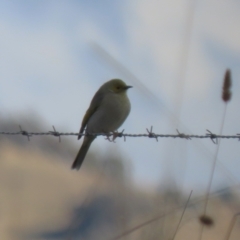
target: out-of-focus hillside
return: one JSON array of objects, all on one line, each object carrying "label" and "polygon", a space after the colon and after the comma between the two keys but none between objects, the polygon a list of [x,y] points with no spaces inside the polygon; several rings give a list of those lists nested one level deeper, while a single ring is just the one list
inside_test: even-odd
[{"label": "out-of-focus hillside", "polygon": [[[143,240],[158,239],[172,239],[188,196],[183,196],[180,191],[161,188],[157,191],[144,189],[136,189],[131,183],[131,178],[128,166],[118,155],[106,154],[106,158],[98,159],[94,153],[90,152],[83,167],[80,171],[72,171],[70,167],[77,150],[70,140],[64,138],[60,144],[56,138],[51,136],[41,137],[33,137],[29,143],[25,136],[0,136],[0,240],[39,239],[98,239],[110,239],[132,228],[157,216],[161,216],[158,221],[153,222],[122,238]],[[239,198],[229,189],[228,191],[209,199],[209,212],[215,223],[211,228],[205,228],[202,239],[207,240],[224,239],[228,227],[234,214],[240,211]],[[203,208],[203,201],[190,201],[175,239],[190,240],[198,239],[201,227],[198,220]],[[45,127],[34,118],[22,121],[27,125],[27,131],[47,131]],[[0,131],[12,131],[18,127],[17,121],[7,120],[2,120],[0,124]],[[236,240],[240,238],[240,222],[237,221],[233,230],[231,238]]]}]

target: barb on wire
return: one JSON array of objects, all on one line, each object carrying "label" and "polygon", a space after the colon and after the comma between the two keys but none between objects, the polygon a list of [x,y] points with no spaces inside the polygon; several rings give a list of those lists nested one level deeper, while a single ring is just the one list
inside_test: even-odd
[{"label": "barb on wire", "polygon": [[21,125],[19,125],[20,130],[19,134],[24,135],[22,136],[27,136],[28,140],[29,141],[30,141],[30,137],[33,135],[30,133],[29,133],[26,131],[22,129]]},{"label": "barb on wire", "polygon": [[238,139],[240,142],[240,134],[236,134],[238,137],[239,135]]},{"label": "barb on wire", "polygon": [[151,138],[155,138],[157,142],[158,140],[158,136],[154,133],[153,133],[152,129],[153,131],[153,127],[152,125],[149,131],[147,127],[146,129],[148,133],[148,137]]},{"label": "barb on wire", "polygon": [[183,133],[181,133],[177,130],[179,129],[176,129],[177,132],[179,137],[182,138],[184,138],[188,140],[191,140],[191,137],[190,136]]},{"label": "barb on wire", "polygon": [[211,131],[207,129],[206,131],[209,133],[205,134],[210,137],[210,138],[214,144],[218,144],[218,136],[217,135],[212,133]]},{"label": "barb on wire", "polygon": [[58,137],[59,137],[59,142],[61,142],[61,134],[58,132],[56,130],[54,126],[55,125],[52,126],[54,131],[49,131],[49,134],[50,132],[53,136]]},{"label": "barb on wire", "polygon": [[124,137],[124,143],[126,141],[126,137],[123,133],[125,129],[124,129],[120,132],[115,132],[114,139],[112,140],[114,140],[118,137]]}]

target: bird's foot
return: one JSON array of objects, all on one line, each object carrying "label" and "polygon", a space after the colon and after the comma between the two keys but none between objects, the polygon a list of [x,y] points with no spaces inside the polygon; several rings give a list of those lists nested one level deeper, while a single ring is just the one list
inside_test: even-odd
[{"label": "bird's foot", "polygon": [[118,137],[122,137],[124,130],[120,131],[122,132],[115,131],[111,131],[113,132],[106,134],[106,138],[104,139],[111,141],[109,142],[114,142],[115,144],[115,139]]}]

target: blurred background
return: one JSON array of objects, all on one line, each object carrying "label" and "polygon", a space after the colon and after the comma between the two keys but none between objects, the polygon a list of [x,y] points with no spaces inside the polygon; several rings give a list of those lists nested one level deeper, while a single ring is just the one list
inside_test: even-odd
[{"label": "blurred background", "polygon": [[[126,133],[144,133],[153,125],[153,132],[164,134],[177,134],[177,130],[186,134],[206,135],[206,129],[217,134],[232,135],[239,133],[240,75],[240,5],[238,1],[214,0],[203,1],[189,0],[108,1],[54,0],[30,1],[0,0],[0,131],[19,131],[19,124],[24,130],[38,132],[51,131],[53,124],[58,132],[78,132],[83,117],[95,92],[105,82],[113,78],[120,78],[133,87],[128,92],[132,107],[130,115],[121,128]],[[71,171],[71,165],[81,144],[75,136],[62,137],[60,142],[52,136],[34,136],[28,141],[27,137],[0,135],[0,239],[114,239],[135,226],[159,216],[159,219],[129,234],[123,235],[121,239],[199,239],[202,227],[198,219],[204,208],[204,199],[208,186],[217,145],[209,139],[185,139],[159,138],[158,140],[147,138],[117,138],[116,143],[112,143],[99,136],[94,142],[80,171]],[[204,229],[201,239],[220,239],[226,234],[232,218],[240,211],[239,196],[240,170],[240,151],[238,139],[223,139],[220,145],[209,198],[208,213],[214,221],[214,226]],[[221,98],[223,78],[227,68],[232,69],[232,100],[226,105]],[[239,219],[232,231],[231,239],[240,239]],[[192,189],[192,194],[181,223],[180,217]],[[179,222],[181,227],[173,237]],[[225,124],[221,131],[222,120]]]}]

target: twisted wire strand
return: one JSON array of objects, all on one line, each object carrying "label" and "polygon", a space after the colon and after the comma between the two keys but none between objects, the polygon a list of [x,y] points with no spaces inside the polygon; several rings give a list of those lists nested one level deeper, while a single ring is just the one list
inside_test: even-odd
[{"label": "twisted wire strand", "polygon": [[194,138],[203,139],[208,139],[206,138],[215,139],[240,139],[240,135],[219,135],[211,133],[211,134],[208,133],[204,135],[189,135],[181,133],[175,134],[158,134],[151,132],[139,134],[121,133],[123,132],[117,133],[119,132],[113,133],[83,133],[81,134],[73,132],[59,132],[55,131],[43,132],[29,132],[24,130],[24,131],[11,132],[3,131],[0,132],[0,135],[10,135],[14,136],[18,135],[31,136],[80,136],[90,135],[97,136],[106,136],[111,137],[109,136],[122,137],[138,137],[159,138],[181,138],[190,140]]}]

